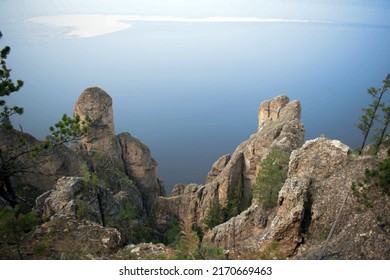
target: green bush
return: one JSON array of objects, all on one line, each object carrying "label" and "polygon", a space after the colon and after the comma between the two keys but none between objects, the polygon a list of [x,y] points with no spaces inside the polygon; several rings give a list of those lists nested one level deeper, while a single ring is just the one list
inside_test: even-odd
[{"label": "green bush", "polygon": [[34,245],[33,248],[34,255],[41,257],[46,256],[49,252],[50,254],[50,247],[52,243],[52,242],[48,236],[45,236],[42,240]]},{"label": "green bush", "polygon": [[219,198],[215,198],[209,205],[207,214],[205,218],[204,223],[206,225],[206,229],[211,229],[220,224],[224,221],[224,211],[219,202]]},{"label": "green bush", "polygon": [[369,183],[369,184],[378,188],[388,195],[390,195],[390,150],[389,148],[386,158],[380,162],[379,163],[377,167],[372,169],[367,169],[365,172],[365,182]]},{"label": "green bush", "polygon": [[259,202],[264,208],[269,209],[276,206],[279,192],[285,181],[287,177],[287,174],[289,159],[285,152],[281,150],[275,150],[270,153],[267,156],[261,163],[260,171],[257,176],[255,184],[252,186],[253,194],[253,198]]},{"label": "green bush", "polygon": [[89,211],[87,203],[82,200],[78,199],[76,201],[76,216],[78,219],[82,219],[87,217]]},{"label": "green bush", "polygon": [[274,240],[270,243],[269,243],[262,253],[261,255],[261,259],[270,260],[282,260],[286,258],[284,256],[280,249],[280,245],[278,241]]},{"label": "green bush", "polygon": [[372,189],[378,189],[386,195],[390,195],[390,150],[389,148],[386,158],[378,163],[378,165],[374,168],[365,170],[365,175],[363,181],[353,182],[351,186],[352,194],[356,199],[359,204],[356,208],[357,212],[363,212],[368,209],[375,207],[373,203],[375,201],[372,195]]},{"label": "green bush", "polygon": [[11,209],[5,208],[0,211],[0,244],[3,243],[17,245],[17,248],[20,259],[23,259],[20,244],[23,238],[24,234],[32,230],[36,226],[38,225],[40,221],[36,212],[34,211],[24,213],[20,212],[19,206],[18,205]]},{"label": "green bush", "polygon": [[179,223],[177,219],[174,219],[171,224],[169,228],[164,234],[163,239],[164,239],[163,242],[165,245],[169,245],[172,244],[177,241],[180,236],[180,233],[181,231]]}]

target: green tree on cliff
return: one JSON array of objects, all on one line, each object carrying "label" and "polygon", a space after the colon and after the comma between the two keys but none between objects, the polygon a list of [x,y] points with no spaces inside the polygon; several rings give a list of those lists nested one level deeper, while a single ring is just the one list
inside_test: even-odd
[{"label": "green tree on cliff", "polygon": [[259,172],[256,178],[256,183],[252,186],[253,192],[253,198],[259,202],[265,209],[269,209],[274,207],[277,203],[279,192],[285,181],[287,177],[289,158],[284,151],[280,150],[274,150],[267,155],[265,159],[261,163],[261,167]]},{"label": "green tree on cliff", "polygon": [[[361,147],[359,151],[359,155],[361,154],[364,147],[368,139],[369,134],[375,126],[375,122],[381,122],[383,125],[381,129],[377,129],[372,138],[375,142],[376,152],[386,136],[386,131],[389,125],[390,110],[388,106],[382,101],[384,95],[390,87],[390,74],[388,74],[386,78],[383,82],[383,87],[379,88],[372,87],[367,90],[368,94],[372,97],[372,102],[367,108],[363,108],[364,114],[360,118],[360,122],[356,125],[361,131],[363,135],[363,141]],[[380,111],[378,110],[382,110],[382,114],[383,120],[380,120]]]},{"label": "green tree on cliff", "polygon": [[[19,115],[23,114],[23,108],[17,106],[9,107],[6,102],[5,97],[9,97],[12,93],[18,92],[23,85],[23,81],[18,80],[14,83],[10,75],[12,70],[8,68],[6,64],[6,59],[10,52],[10,47],[6,45],[0,52],[0,102],[1,109],[0,116],[0,125],[5,126],[9,128],[13,126],[10,121],[10,117],[15,114]],[[0,31],[0,40],[2,35]]]},{"label": "green tree on cliff", "polygon": [[[90,119],[81,120],[79,116],[68,117],[65,113],[60,121],[50,128],[53,137],[37,144],[32,144],[22,137],[12,147],[4,145],[0,147],[0,197],[5,201],[13,208],[18,204],[17,196],[12,181],[12,177],[21,172],[26,172],[26,167],[22,166],[21,162],[27,160],[37,157],[49,149],[59,145],[79,139],[85,135],[88,131]],[[5,134],[5,130],[13,129],[11,120],[11,116],[16,115],[23,115],[24,109],[18,106],[8,106],[6,100],[21,89],[23,85],[23,81],[19,80],[15,82],[11,79],[11,69],[7,67],[6,60],[11,50],[9,46],[5,46],[0,52],[0,132]],[[0,39],[2,35],[0,31]]]}]

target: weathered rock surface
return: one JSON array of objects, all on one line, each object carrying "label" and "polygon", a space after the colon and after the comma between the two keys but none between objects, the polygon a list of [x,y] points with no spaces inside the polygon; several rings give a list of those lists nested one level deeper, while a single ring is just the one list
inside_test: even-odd
[{"label": "weathered rock surface", "polygon": [[[117,171],[121,172],[134,183],[125,190],[121,187],[115,187],[119,191],[129,191],[131,187],[133,195],[137,196],[141,195],[143,203],[143,207],[148,211],[153,204],[156,197],[164,194],[164,187],[162,181],[157,178],[157,163],[151,156],[149,148],[143,143],[128,133],[115,134],[112,109],[112,101],[110,96],[100,88],[95,87],[86,89],[79,98],[74,109],[74,114],[79,116],[83,119],[89,117],[92,121],[90,129],[87,137],[83,139],[82,144],[73,148],[88,158],[93,169],[100,169],[96,167],[103,164],[101,161],[105,162],[110,161]],[[109,185],[117,185],[114,177],[109,176],[110,180]],[[134,187],[138,188],[139,194],[134,193]]]},{"label": "weathered rock surface", "polygon": [[166,247],[164,244],[160,243],[156,244],[150,243],[141,243],[137,244],[132,244],[128,245],[122,249],[117,253],[118,258],[125,259],[135,259],[140,260],[157,259],[161,257],[162,256],[166,256],[170,254],[172,250]]},{"label": "weathered rock surface", "polygon": [[89,117],[91,121],[90,129],[87,137],[85,137],[82,141],[88,151],[89,150],[98,147],[98,151],[104,149],[104,145],[109,142],[111,137],[115,135],[112,105],[112,98],[103,90],[97,87],[91,87],[84,90],[78,99],[74,107],[74,115],[79,115],[83,119]]},{"label": "weathered rock surface", "polygon": [[36,203],[36,208],[39,213],[47,217],[51,217],[51,220],[60,218],[64,219],[85,219],[99,224],[104,225],[111,220],[115,220],[120,210],[120,205],[109,190],[100,185],[89,185],[83,181],[81,177],[62,177],[57,182],[53,190],[48,191],[37,198]]},{"label": "weathered rock surface", "polygon": [[[380,223],[374,216],[380,215],[383,221],[389,221],[389,196],[374,197],[375,206],[360,215],[356,211],[357,203],[356,198],[350,195],[352,182],[362,180],[365,169],[373,166],[375,159],[371,157],[361,158],[353,158],[348,147],[339,141],[322,138],[308,141],[302,147],[291,154],[288,177],[279,194],[279,205],[268,213],[258,205],[253,205],[247,210],[227,222],[216,227],[206,234],[205,239],[214,244],[231,250],[232,258],[248,258],[255,256],[286,258],[319,258],[321,250],[345,198],[347,199],[332,239],[324,253],[323,258],[348,259],[388,259],[390,255],[390,226],[384,222]],[[269,252],[273,250],[278,252]]]},{"label": "weathered rock surface", "polygon": [[[128,242],[134,242],[132,230],[138,229],[149,213],[154,218],[160,233],[151,228],[147,229],[150,236],[162,238],[160,232],[165,232],[176,218],[190,222],[206,231],[204,222],[213,201],[218,200],[221,206],[225,207],[233,191],[239,190],[243,204],[251,204],[248,208],[229,220],[205,232],[202,246],[223,246],[231,259],[257,259],[261,258],[282,259],[390,259],[390,197],[374,187],[361,198],[351,192],[352,182],[362,182],[366,169],[376,166],[380,160],[387,156],[385,149],[380,150],[377,156],[372,156],[368,147],[359,158],[351,152],[350,148],[339,141],[327,139],[323,137],[308,141],[303,145],[304,128],[300,120],[301,109],[299,101],[291,101],[284,95],[263,102],[259,107],[258,130],[246,141],[240,144],[232,155],[225,155],[214,163],[204,185],[176,185],[169,197],[163,197],[164,189],[162,182],[157,177],[157,164],[153,159],[147,146],[126,132],[115,136],[111,98],[100,88],[91,88],[83,92],[75,107],[75,113],[84,118],[88,115],[93,121],[90,133],[82,143],[73,147],[74,152],[62,145],[38,160],[21,158],[20,168],[53,175],[49,177],[36,174],[23,176],[23,183],[45,192],[36,199],[36,208],[41,215],[50,217],[50,221],[35,228],[20,239],[19,247],[5,239],[0,241],[0,259],[19,259],[18,249],[25,259],[97,259],[102,258],[125,259],[154,259],[173,256],[173,249],[160,244],[143,243],[120,248]],[[276,148],[290,154],[288,176],[279,194],[277,207],[265,209],[251,198],[251,187],[261,169],[261,161]],[[0,148],[16,147],[21,136],[31,145],[39,142],[31,136],[14,130],[0,130]],[[96,174],[98,179],[92,184],[78,176],[82,165],[86,165],[90,174]],[[124,205],[132,205],[126,209],[137,213],[120,213]],[[327,243],[327,239],[333,225],[335,230]],[[68,175],[59,179],[53,188],[54,182],[61,175]],[[358,190],[364,192],[366,186],[361,185]],[[340,219],[334,224],[338,215]]]},{"label": "weathered rock surface", "polygon": [[23,240],[21,245],[21,249],[24,259],[35,259],[39,258],[58,259],[87,259],[103,257],[117,252],[122,245],[121,235],[117,229],[111,228],[107,228],[87,220],[80,220],[59,218],[45,223],[28,234]]},{"label": "weathered rock surface", "polygon": [[175,215],[182,218],[186,217],[196,222],[199,226],[203,226],[203,222],[207,214],[210,203],[217,198],[223,207],[227,202],[228,196],[232,189],[238,186],[242,186],[242,194],[244,198],[244,204],[250,204],[250,199],[251,187],[254,182],[259,171],[259,167],[262,159],[266,157],[269,152],[276,149],[280,149],[289,153],[298,148],[303,144],[304,132],[304,128],[300,119],[301,111],[300,103],[297,101],[290,102],[288,97],[283,94],[271,100],[265,101],[260,105],[259,114],[259,124],[257,133],[253,134],[248,140],[240,144],[231,156],[227,155],[220,158],[213,166],[206,180],[207,182],[205,186],[190,185],[186,187],[180,187],[180,193],[176,189],[170,198],[159,198],[155,210],[159,220],[162,224],[166,224],[163,220],[169,220],[169,215]]},{"label": "weathered rock surface", "polygon": [[225,155],[220,158],[213,164],[211,169],[207,176],[206,180],[206,184],[210,183],[214,180],[216,179],[216,178],[222,171],[226,166],[230,160],[231,159],[231,155],[227,154],[228,155]]}]

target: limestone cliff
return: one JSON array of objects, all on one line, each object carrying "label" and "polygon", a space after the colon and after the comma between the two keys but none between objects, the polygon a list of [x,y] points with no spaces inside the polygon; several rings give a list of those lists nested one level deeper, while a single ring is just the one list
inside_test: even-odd
[{"label": "limestone cliff", "polygon": [[[132,258],[155,258],[163,254],[167,256],[176,254],[170,246],[147,244],[129,245],[128,243],[163,239],[163,234],[172,226],[174,219],[184,220],[195,229],[203,233],[200,248],[215,246],[225,248],[226,257],[232,259],[390,259],[390,197],[377,188],[367,189],[367,185],[361,184],[352,192],[352,183],[363,182],[366,169],[376,167],[379,161],[387,157],[387,150],[383,146],[374,157],[366,147],[362,156],[355,155],[349,147],[339,141],[322,137],[303,143],[305,129],[300,119],[301,109],[299,101],[291,101],[285,94],[263,102],[259,106],[257,131],[237,147],[233,154],[220,157],[212,166],[204,185],[192,184],[175,186],[170,196],[165,197],[162,181],[157,178],[157,164],[146,145],[128,133],[115,134],[111,97],[100,88],[89,88],[82,93],[74,108],[74,113],[84,118],[88,117],[93,121],[88,136],[70,149],[65,146],[57,147],[39,159],[21,158],[20,167],[34,172],[17,178],[23,184],[32,186],[44,193],[37,198],[35,208],[46,221],[18,239],[18,244],[0,241],[0,259],[18,258],[21,251],[24,258],[72,258],[83,259],[107,257],[115,259]],[[264,208],[256,199],[252,199],[252,186],[259,174],[266,174],[261,164],[273,150],[280,150],[289,155],[289,161],[287,178],[279,192],[276,207]],[[206,228],[205,221],[214,201],[227,210],[231,201],[236,199],[232,194],[239,196],[238,211],[211,228]],[[0,148],[18,147],[18,139],[23,138],[31,146],[39,142],[31,136],[14,130],[0,130]],[[156,228],[146,225],[146,217],[153,218]],[[46,178],[45,172],[53,175]]]},{"label": "limestone cliff", "polygon": [[[90,167],[95,170],[101,171],[101,175],[109,179],[108,184],[112,186],[117,191],[128,191],[121,186],[117,187],[118,183],[118,178],[114,175],[107,176],[108,169],[103,166],[112,165],[132,181],[142,197],[143,205],[147,211],[153,204],[156,197],[164,194],[164,187],[162,181],[157,178],[157,163],[151,156],[149,148],[143,143],[126,132],[115,136],[112,106],[112,98],[102,89],[95,87],[87,89],[81,94],[74,107],[74,114],[79,116],[83,119],[88,117],[92,120],[87,137],[82,139],[82,143],[74,148],[77,151],[89,159]],[[135,195],[130,192],[131,196]]]},{"label": "limestone cliff", "polygon": [[[390,259],[390,197],[377,189],[372,189],[361,197],[352,194],[351,187],[353,183],[363,181],[366,168],[373,168],[386,154],[386,150],[380,150],[377,156],[372,156],[368,152],[361,156],[354,154],[349,147],[337,140],[328,139],[323,137],[308,141],[303,145],[304,127],[300,121],[300,105],[298,101],[291,101],[284,95],[262,102],[259,109],[259,120],[258,131],[246,141],[240,144],[232,155],[224,155],[214,163],[207,177],[205,185],[177,185],[173,190],[171,196],[158,198],[155,208],[159,229],[163,231],[169,227],[172,217],[192,221],[204,230],[203,246],[213,246],[222,247],[229,252],[229,258],[240,259]],[[212,203],[217,198],[222,206],[226,206],[231,189],[240,185],[244,200],[250,197],[250,189],[257,175],[261,172],[261,161],[275,148],[290,153],[288,173],[287,179],[280,191],[277,205],[271,209],[265,209],[254,199],[248,208],[229,220],[209,230],[203,224]]]},{"label": "limestone cliff", "polygon": [[[299,149],[292,153],[290,159],[288,177],[279,194],[279,205],[274,209],[267,211],[257,204],[252,204],[250,208],[225,223],[214,228],[206,234],[205,241],[229,249],[233,258],[294,258],[315,259],[319,258],[334,259],[390,259],[390,230],[388,225],[390,200],[388,196],[376,194],[374,189],[371,199],[374,203],[372,208],[362,212],[356,209],[361,206],[351,192],[351,183],[361,181],[366,168],[374,166],[378,159],[372,156],[358,157],[352,155],[349,147],[336,140],[331,140],[323,138],[308,141]],[[331,240],[326,246],[326,240],[339,212],[340,217]],[[344,200],[346,200],[344,207],[340,210]],[[382,217],[379,221],[376,217]]]},{"label": "limestone cliff", "polygon": [[[156,197],[164,194],[163,182],[157,178],[157,163],[152,157],[148,147],[128,133],[115,134],[111,97],[101,89],[96,87],[86,89],[80,96],[74,108],[74,114],[91,120],[91,125],[87,136],[79,143],[74,144],[71,149],[64,145],[60,145],[34,157],[29,157],[28,150],[41,142],[32,136],[15,130],[0,129],[0,149],[22,154],[18,159],[17,176],[13,175],[14,185],[19,185],[26,194],[28,207],[34,204],[37,196],[35,208],[43,219],[51,219],[28,234],[19,245],[24,250],[23,254],[32,254],[34,247],[46,245],[47,251],[45,257],[62,257],[62,253],[67,254],[77,253],[77,257],[85,256],[87,253],[101,255],[116,252],[123,243],[146,238],[137,236],[135,228],[139,229],[146,221],[147,215]],[[18,256],[13,245],[5,246],[0,237],[0,258],[13,258]],[[21,141],[27,144],[20,146]],[[46,244],[46,237],[50,242]],[[109,226],[117,228],[106,228]],[[77,239],[76,243],[71,241]]]},{"label": "limestone cliff", "polygon": [[[259,112],[259,120],[258,131],[247,140],[239,145],[232,155],[226,155],[220,158],[213,166],[206,179],[206,185],[193,185],[175,187],[171,197],[159,197],[156,203],[155,211],[159,224],[160,229],[163,230],[167,225],[172,215],[192,220],[200,227],[204,227],[203,223],[208,211],[211,202],[217,199],[221,205],[226,205],[229,193],[238,186],[240,186],[243,199],[243,204],[250,204],[251,187],[255,180],[262,159],[273,150],[280,149],[288,153],[298,148],[303,144],[304,132],[304,128],[300,119],[301,113],[301,107],[299,101],[290,101],[288,97],[283,94],[273,99],[265,101],[260,105]],[[177,188],[181,189],[179,192]]]}]

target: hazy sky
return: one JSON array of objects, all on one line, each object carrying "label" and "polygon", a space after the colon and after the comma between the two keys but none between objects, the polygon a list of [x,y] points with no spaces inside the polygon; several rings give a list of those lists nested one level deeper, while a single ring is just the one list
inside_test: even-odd
[{"label": "hazy sky", "polygon": [[301,18],[313,20],[348,21],[364,23],[390,24],[390,20],[388,16],[388,11],[390,4],[388,0],[343,0],[339,1],[331,0],[324,1],[294,0],[212,0],[140,0],[53,0],[49,1],[39,0],[0,0],[1,9],[0,11],[2,20],[11,20],[33,15],[45,15],[85,13],[92,14],[96,13],[111,14],[124,14],[156,16],[160,15],[169,16],[186,16],[205,17],[209,16],[252,17]]}]

